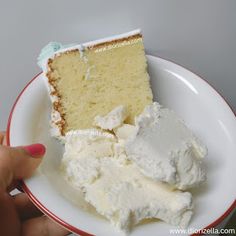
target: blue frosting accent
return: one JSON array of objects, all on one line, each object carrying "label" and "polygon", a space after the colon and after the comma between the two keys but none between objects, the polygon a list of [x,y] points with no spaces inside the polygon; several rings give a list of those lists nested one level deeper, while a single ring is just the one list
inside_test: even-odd
[{"label": "blue frosting accent", "polygon": [[55,54],[55,52],[57,52],[59,50],[70,47],[75,45],[76,44],[62,45],[61,43],[57,42],[51,42],[48,44],[41,50],[40,55],[39,54],[37,61],[38,59],[38,66],[43,69],[44,61]]},{"label": "blue frosting accent", "polygon": [[43,68],[43,61],[48,58],[52,56],[56,51],[60,50],[63,46],[61,43],[55,42],[51,42],[45,46],[41,51],[39,56],[38,57],[38,63],[39,67],[43,69],[42,66]]}]

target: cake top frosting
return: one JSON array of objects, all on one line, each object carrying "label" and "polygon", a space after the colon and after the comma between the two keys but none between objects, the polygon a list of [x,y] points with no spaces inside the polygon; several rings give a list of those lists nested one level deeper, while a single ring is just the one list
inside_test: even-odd
[{"label": "cake top frosting", "polygon": [[49,58],[53,58],[56,54],[77,49],[81,52],[86,48],[91,48],[96,45],[101,45],[101,44],[109,42],[126,38],[136,35],[141,34],[141,30],[140,29],[136,29],[136,30],[108,37],[79,44],[66,44],[64,45],[59,42],[51,42],[46,45],[41,51],[37,59],[37,63],[38,65],[44,72],[47,71],[47,63]]}]

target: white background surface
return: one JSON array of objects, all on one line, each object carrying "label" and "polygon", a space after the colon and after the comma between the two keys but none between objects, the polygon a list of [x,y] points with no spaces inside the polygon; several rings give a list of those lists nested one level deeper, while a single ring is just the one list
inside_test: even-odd
[{"label": "white background surface", "polygon": [[28,0],[16,1],[10,0],[6,1],[0,0],[0,120],[0,129],[5,130],[10,109],[17,95],[29,80],[40,71],[36,64],[36,59],[41,48],[50,41],[58,41],[64,43],[83,42],[94,39],[124,32],[140,27],[143,31],[146,49],[148,53],[169,59],[190,69],[206,79],[222,93],[234,109],[236,109],[236,22],[236,0],[230,0],[118,0],[102,0],[98,1],[90,0],[60,0],[48,0],[32,1]]}]

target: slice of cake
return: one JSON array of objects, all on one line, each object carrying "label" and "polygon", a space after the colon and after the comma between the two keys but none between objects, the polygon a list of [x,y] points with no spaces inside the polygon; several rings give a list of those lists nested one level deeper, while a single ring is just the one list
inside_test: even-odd
[{"label": "slice of cake", "polygon": [[134,124],[134,117],[140,114],[146,106],[152,103],[153,97],[149,82],[149,77],[147,71],[147,66],[142,37],[139,29],[128,33],[79,45],[64,47],[60,44],[56,43],[52,43],[48,45],[43,49],[39,58],[39,63],[44,73],[48,80],[53,105],[52,116],[51,120],[55,136],[64,136],[68,131],[73,130],[91,128],[93,125],[93,121],[96,116],[102,116],[106,114],[116,107],[122,105],[127,109],[128,113],[125,123]]}]

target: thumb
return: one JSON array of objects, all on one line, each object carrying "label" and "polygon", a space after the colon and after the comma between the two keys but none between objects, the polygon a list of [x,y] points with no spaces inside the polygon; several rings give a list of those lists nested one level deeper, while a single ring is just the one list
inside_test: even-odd
[{"label": "thumb", "polygon": [[46,150],[45,146],[41,144],[32,144],[34,145],[19,147],[12,147],[0,146],[0,188],[4,189],[4,190],[11,184],[13,180],[18,179],[26,178],[31,176],[40,163],[42,159],[41,157],[45,154]]}]

